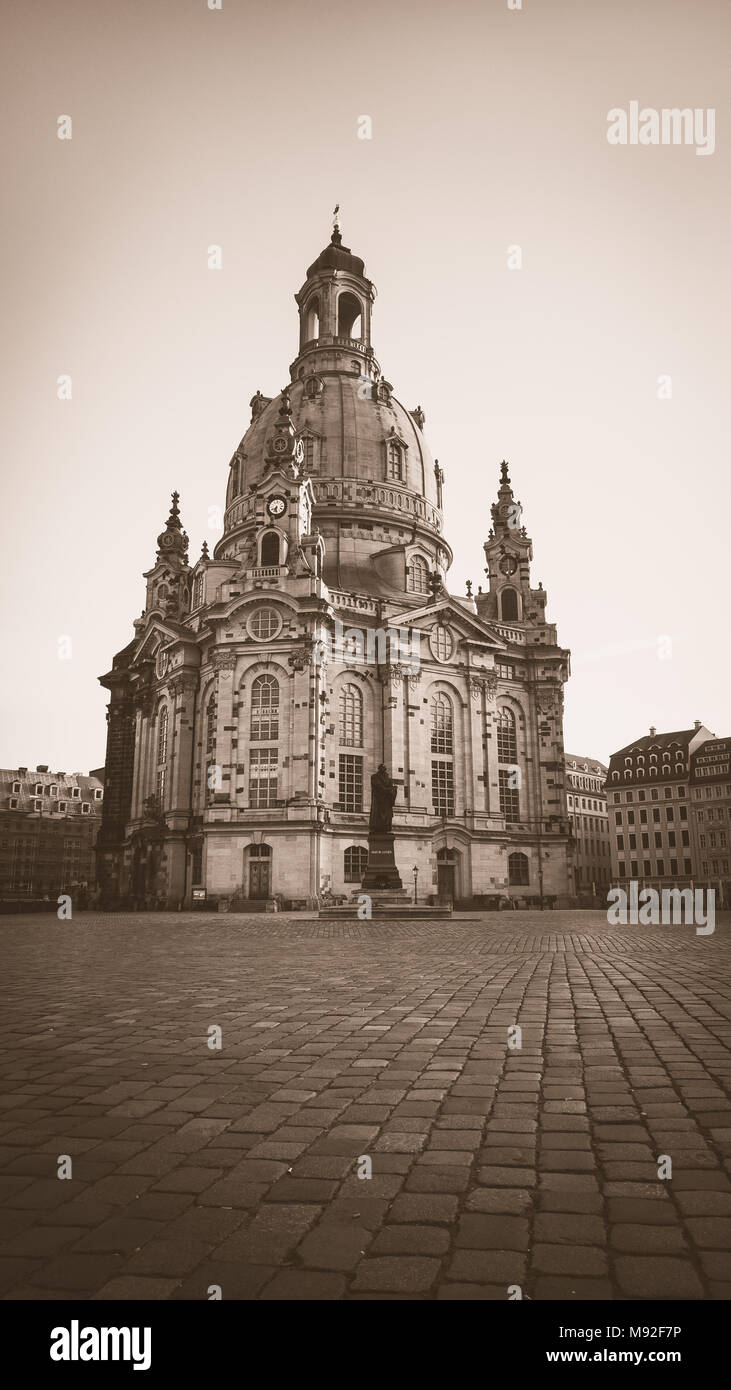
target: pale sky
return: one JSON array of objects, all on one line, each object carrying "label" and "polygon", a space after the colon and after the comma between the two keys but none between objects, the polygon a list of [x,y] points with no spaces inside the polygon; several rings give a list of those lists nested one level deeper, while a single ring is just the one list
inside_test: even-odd
[{"label": "pale sky", "polygon": [[[4,449],[1,765],[85,771],[104,762],[106,693],[96,681],[130,637],[174,487],[194,559],[221,534],[208,526],[209,508],[222,507],[230,457],[249,422],[249,397],[282,389],[298,344],[295,292],[330,235],[332,206],[340,202],[343,236],[378,287],[372,339],[385,375],[407,408],[423,405],[429,445],[445,470],[446,534],[456,553],[448,587],[484,582],[482,548],[504,456],[534,544],[533,582],[543,581],[560,642],[572,650],[572,677],[566,689],[565,746],[600,760],[648,730],[689,728],[697,717],[720,736],[731,732],[727,603],[729,500],[729,74],[731,5],[721,0],[526,0],[518,12],[501,0],[378,0],[362,8],[333,0],[224,0],[220,13],[197,0],[26,0],[5,13],[3,93],[6,212],[2,295],[6,332],[2,429]],[[610,146],[606,113],[636,100],[643,106],[716,109],[716,150],[699,157],[692,146]],[[73,400],[57,400],[57,377],[71,373]],[[58,116],[72,116],[73,140],[57,140]],[[206,267],[210,244],[222,246],[222,270]],[[509,246],[521,246],[523,269],[507,269]],[[372,118],[372,140],[358,140],[358,117]],[[658,377],[672,378],[672,399],[658,399]],[[59,637],[71,637],[71,660],[58,659]]]}]

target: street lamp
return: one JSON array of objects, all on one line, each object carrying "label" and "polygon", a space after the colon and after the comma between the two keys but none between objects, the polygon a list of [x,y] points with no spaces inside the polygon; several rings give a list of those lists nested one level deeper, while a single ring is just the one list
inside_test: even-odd
[{"label": "street lamp", "polygon": [[412,870],[413,874],[414,882],[414,905],[418,905],[418,866],[415,865]]}]

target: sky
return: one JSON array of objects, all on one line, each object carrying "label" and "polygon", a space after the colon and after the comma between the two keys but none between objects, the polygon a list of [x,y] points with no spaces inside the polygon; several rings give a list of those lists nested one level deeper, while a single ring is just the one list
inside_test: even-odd
[{"label": "sky", "polygon": [[[2,84],[6,211],[3,228],[2,585],[0,764],[82,772],[104,763],[107,694],[96,681],[131,636],[174,487],[194,559],[221,536],[208,522],[223,505],[229,458],[248,425],[250,396],[282,389],[299,342],[295,292],[330,235],[333,205],[340,203],[343,236],[377,286],[372,340],[384,373],[407,408],[423,405],[428,443],[445,470],[445,532],[455,552],[448,588],[484,583],[484,545],[504,457],[534,546],[533,583],[543,582],[560,643],[573,652],[564,727],[566,750],[602,760],[649,729],[681,730],[698,719],[720,736],[731,732],[726,596],[729,573],[729,123],[731,8],[725,0],[527,0],[515,11],[503,0],[410,0],[356,7],[328,0],[223,0],[219,11],[200,0],[27,0],[6,13]],[[639,107],[715,110],[715,150],[700,156],[693,145],[609,144],[608,111]],[[71,116],[72,139],[58,140],[59,116]],[[210,245],[221,246],[221,270],[207,268]],[[71,376],[71,400],[57,398],[60,376]]]}]

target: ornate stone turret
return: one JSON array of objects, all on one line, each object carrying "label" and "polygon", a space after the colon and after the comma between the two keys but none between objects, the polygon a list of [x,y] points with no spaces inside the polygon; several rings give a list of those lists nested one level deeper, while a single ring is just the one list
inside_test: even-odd
[{"label": "ornate stone turret", "polygon": [[163,617],[179,621],[189,611],[190,601],[188,551],[189,539],[181,524],[178,504],[179,494],[176,490],[172,495],[172,505],[164,528],[157,538],[157,556],[155,565],[142,576],[147,580],[146,601],[142,616],[135,625],[138,629],[146,624],[147,616],[156,611]]},{"label": "ornate stone turret", "polygon": [[530,588],[530,566],[533,556],[532,543],[522,522],[522,505],[515,499],[508,470],[508,464],[504,459],[500,466],[500,483],[496,502],[491,505],[492,525],[484,549],[487,564],[485,572],[489,580],[489,593],[477,596],[478,613],[489,621],[497,619],[509,623],[544,622],[546,595],[541,586],[536,590]]}]

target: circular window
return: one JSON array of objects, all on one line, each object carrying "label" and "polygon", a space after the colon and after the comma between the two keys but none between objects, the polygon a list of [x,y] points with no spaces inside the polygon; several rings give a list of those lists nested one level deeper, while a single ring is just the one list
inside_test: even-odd
[{"label": "circular window", "polygon": [[449,660],[452,654],[454,646],[452,637],[448,629],[443,625],[439,624],[433,628],[430,637],[430,648],[435,659],[441,662],[445,662]]},{"label": "circular window", "polygon": [[248,620],[248,630],[251,636],[257,640],[268,640],[276,636],[281,628],[281,619],[278,612],[273,608],[263,607],[256,610]]}]

